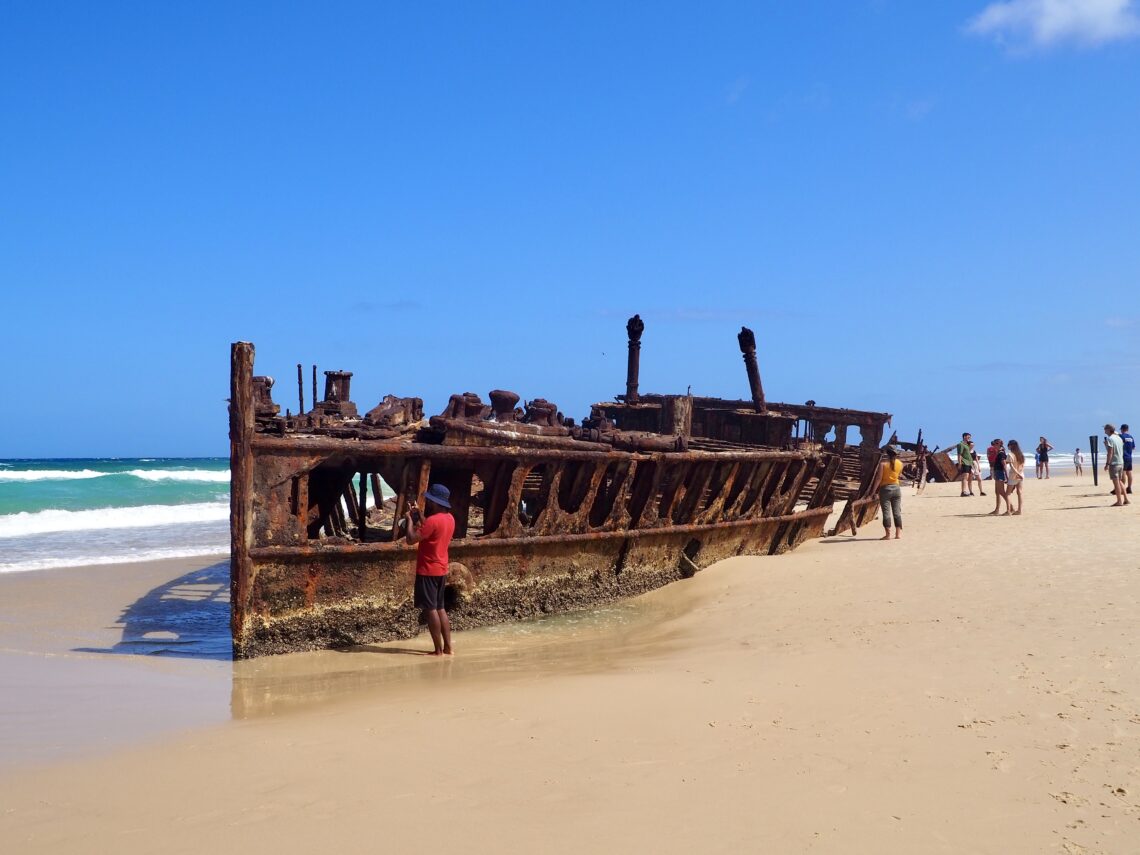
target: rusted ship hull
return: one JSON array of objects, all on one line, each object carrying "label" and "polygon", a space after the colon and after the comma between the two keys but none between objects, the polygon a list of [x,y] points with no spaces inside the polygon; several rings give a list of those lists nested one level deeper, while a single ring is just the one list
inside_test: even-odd
[{"label": "rusted ship hull", "polygon": [[[237,342],[232,351],[230,426],[231,443],[232,625],[235,658],[412,637],[420,630],[412,595],[416,548],[404,543],[400,519],[431,482],[449,487],[456,524],[446,596],[453,626],[460,629],[587,607],[655,589],[729,556],[779,554],[822,534],[843,478],[844,456],[791,436],[796,414],[779,410],[757,413],[753,405],[680,396],[626,396],[625,402],[596,405],[590,419],[578,427],[541,399],[516,410],[517,394],[495,391],[489,407],[470,393],[454,396],[445,414],[423,421],[419,399],[388,399],[362,419],[348,397],[349,373],[329,371],[325,397],[306,415],[281,417],[269,394],[273,381],[253,375],[253,346]],[[869,499],[874,469],[867,467],[845,490],[856,500]],[[865,442],[880,438],[884,414],[871,414],[879,432],[863,430]],[[632,385],[636,389],[636,361],[631,357]]]},{"label": "rusted ship hull", "polygon": [[[462,629],[575,610],[640,594],[693,574],[697,570],[730,556],[784,551],[821,534],[830,506],[778,518],[717,526],[695,526],[627,532],[604,532],[562,537],[538,537],[515,541],[479,541],[454,544],[450,556],[453,564],[447,599],[452,626]],[[235,632],[235,654],[240,658],[299,650],[341,646],[412,637],[421,630],[411,599],[415,560],[408,547],[388,549],[362,548],[313,553],[285,548],[258,550],[251,558],[255,581],[248,592],[255,609]],[[464,567],[458,579],[455,563]]]}]

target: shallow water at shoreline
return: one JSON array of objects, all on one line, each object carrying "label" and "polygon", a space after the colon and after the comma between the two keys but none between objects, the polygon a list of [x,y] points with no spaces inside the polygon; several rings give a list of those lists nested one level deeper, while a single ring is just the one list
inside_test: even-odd
[{"label": "shallow water at shoreline", "polygon": [[425,633],[413,639],[341,650],[292,654],[235,662],[231,658],[228,561],[180,560],[0,575],[0,694],[12,699],[0,721],[0,766],[51,762],[149,740],[175,731],[344,704],[382,704],[414,695],[427,683],[473,684],[488,680],[504,683],[536,680],[544,676],[600,672],[669,652],[679,639],[670,621],[686,612],[693,602],[684,596],[645,596],[585,611],[455,633],[457,656],[441,658],[426,655],[431,645]]}]

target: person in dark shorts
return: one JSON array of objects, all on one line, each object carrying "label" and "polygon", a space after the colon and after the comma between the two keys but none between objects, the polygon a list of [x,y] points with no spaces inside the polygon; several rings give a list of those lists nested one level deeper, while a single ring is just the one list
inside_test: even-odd
[{"label": "person in dark shorts", "polygon": [[995,443],[996,450],[992,466],[993,484],[996,496],[995,509],[989,515],[998,515],[1002,513],[1001,504],[1004,498],[1006,506],[1006,513],[1011,513],[1011,508],[1008,495],[1008,477],[1007,473],[1008,455],[1001,440],[996,438]]},{"label": "person in dark shorts", "polygon": [[405,513],[406,541],[417,546],[414,604],[421,612],[432,638],[434,649],[433,655],[452,655],[450,622],[445,609],[445,593],[449,563],[448,547],[455,531],[455,521],[450,511],[450,496],[448,488],[439,484],[432,484],[424,495],[424,518],[420,517],[418,509],[414,505]]},{"label": "person in dark shorts", "polygon": [[1120,435],[1123,445],[1123,471],[1124,485],[1126,494],[1132,494],[1133,478],[1133,453],[1136,444],[1134,437],[1129,433],[1130,429],[1128,424],[1122,424]]},{"label": "person in dark shorts", "polygon": [[958,479],[961,483],[961,496],[973,495],[972,483],[973,477],[973,452],[970,432],[963,432],[962,439],[956,448],[957,453],[959,474]]},{"label": "person in dark shorts", "polygon": [[1042,436],[1036,449],[1037,461],[1037,477],[1047,479],[1050,477],[1049,461],[1049,451],[1053,450],[1053,446],[1049,444],[1046,438]]}]

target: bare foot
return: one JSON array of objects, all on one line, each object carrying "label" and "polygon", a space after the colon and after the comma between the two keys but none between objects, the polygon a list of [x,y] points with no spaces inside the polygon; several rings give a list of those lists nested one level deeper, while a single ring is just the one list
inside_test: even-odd
[{"label": "bare foot", "polygon": [[895,539],[900,539],[901,537],[901,531],[897,531],[899,532],[896,532],[894,540]]},{"label": "bare foot", "polygon": [[443,652],[443,656],[444,655],[450,656],[453,655],[453,650],[449,648],[445,648]]},{"label": "bare foot", "polygon": [[891,539],[891,536],[889,532],[883,536],[880,540],[887,540]]},{"label": "bare foot", "polygon": [[999,515],[999,511],[997,510],[994,511],[989,513],[988,515]]},{"label": "bare foot", "polygon": [[981,492],[980,494],[981,496],[985,496],[988,495],[984,492]]},{"label": "bare foot", "polygon": [[1004,515],[1013,515],[1013,512],[1009,510],[1007,510]]},{"label": "bare foot", "polygon": [[1015,512],[1013,512],[1013,515],[1019,515],[1022,513],[1020,509],[1019,511]]}]

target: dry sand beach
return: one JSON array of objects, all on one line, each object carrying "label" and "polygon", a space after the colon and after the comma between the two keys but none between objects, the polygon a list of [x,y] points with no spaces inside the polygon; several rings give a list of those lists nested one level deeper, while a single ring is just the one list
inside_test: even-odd
[{"label": "dry sand beach", "polygon": [[922,497],[904,494],[905,539],[881,544],[879,527],[807,545],[788,557],[733,559],[643,598],[595,613],[459,634],[453,661],[409,654],[428,647],[426,640],[230,664],[205,642],[181,657],[120,655],[164,638],[159,622],[138,613],[196,602],[217,610],[225,575],[205,562],[15,574],[0,578],[0,686],[4,693],[0,760],[0,852],[392,851],[443,847],[465,851],[851,852],[1140,853],[1140,511],[1108,508],[1107,488],[1071,478],[1027,482],[1024,517],[987,518],[993,498],[961,499],[956,485],[932,485]]}]

